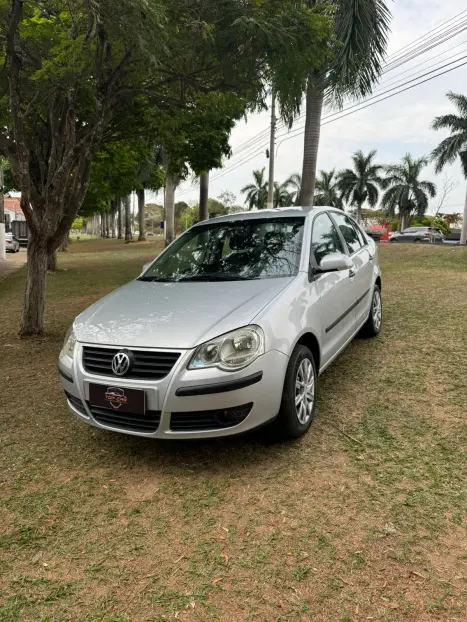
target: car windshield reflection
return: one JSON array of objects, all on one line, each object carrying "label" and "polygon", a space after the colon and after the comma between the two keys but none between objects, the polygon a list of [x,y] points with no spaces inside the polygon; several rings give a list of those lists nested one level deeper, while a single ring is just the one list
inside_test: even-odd
[{"label": "car windshield reflection", "polygon": [[140,277],[140,281],[166,282],[235,281],[271,278],[292,277],[298,273],[302,246],[304,217],[280,217],[278,218],[237,220],[229,222],[209,222],[195,227],[187,232]]}]

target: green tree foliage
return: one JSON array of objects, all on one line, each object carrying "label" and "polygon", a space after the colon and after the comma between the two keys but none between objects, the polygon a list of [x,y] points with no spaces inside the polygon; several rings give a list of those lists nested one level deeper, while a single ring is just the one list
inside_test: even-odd
[{"label": "green tree foliage", "polygon": [[389,217],[393,217],[398,210],[400,227],[402,230],[413,213],[419,218],[423,218],[428,208],[429,199],[436,197],[436,186],[432,182],[420,179],[420,175],[428,163],[428,159],[424,157],[420,158],[414,158],[408,153],[403,158],[400,164],[385,166],[386,178],[383,184],[386,189],[382,199],[382,207],[386,209]]},{"label": "green tree foliage", "polygon": [[[467,97],[461,94],[456,94],[450,91],[446,96],[452,105],[456,108],[457,114],[448,114],[436,117],[432,125],[433,129],[438,130],[448,130],[451,134],[441,142],[433,151],[431,155],[436,165],[436,172],[439,173],[445,166],[454,162],[459,157],[464,175],[467,180]],[[466,196],[461,237],[461,244],[467,243],[467,196]]]},{"label": "green tree foliage", "polygon": [[315,191],[314,204],[318,206],[328,206],[335,207],[339,209],[344,209],[343,201],[339,187],[338,180],[335,169],[328,172],[322,170],[316,181]]},{"label": "green tree foliage", "polygon": [[246,195],[245,204],[248,204],[248,209],[251,210],[255,208],[258,209],[264,209],[266,206],[268,191],[268,184],[265,173],[265,168],[253,171],[253,176],[254,182],[245,186],[241,189],[241,193]]},{"label": "green tree foliage", "polygon": [[353,169],[345,169],[338,174],[338,188],[344,201],[356,208],[356,220],[361,223],[361,209],[366,202],[372,208],[376,206],[379,198],[380,189],[385,184],[382,175],[383,167],[374,163],[377,151],[373,150],[366,155],[359,149],[352,157],[353,165]]},{"label": "green tree foliage", "polygon": [[[188,161],[195,171],[214,168],[229,151],[227,138],[234,120],[246,111],[264,106],[265,84],[274,78],[277,68],[292,66],[288,61],[296,57],[298,83],[301,75],[301,54],[308,56],[317,65],[327,54],[331,20],[322,10],[297,11],[294,0],[202,0],[118,0],[0,0],[0,43],[2,51],[0,114],[4,130],[0,135],[0,152],[9,157],[14,183],[22,194],[22,206],[31,232],[28,259],[29,268],[21,335],[42,334],[47,257],[59,247],[84,201],[90,182],[92,162],[107,144],[149,136],[164,147],[171,186]],[[282,99],[295,102],[293,81],[278,85]],[[94,190],[94,204],[103,200]]]}]

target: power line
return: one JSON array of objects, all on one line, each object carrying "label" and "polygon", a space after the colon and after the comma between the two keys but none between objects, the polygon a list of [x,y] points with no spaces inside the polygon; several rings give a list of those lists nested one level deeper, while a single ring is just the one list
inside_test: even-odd
[{"label": "power line", "polygon": [[[421,41],[441,28],[447,24],[454,22],[462,15],[467,14],[467,10],[464,10],[444,22],[426,33],[415,41]],[[398,50],[392,54],[389,58],[393,58],[399,56],[402,51],[406,50],[416,44],[415,42],[411,42]]]},{"label": "power line", "polygon": [[[376,94],[362,102],[357,103],[350,106],[341,111],[338,111],[327,116],[321,120],[328,122],[321,125],[325,125],[332,121],[327,121],[332,117],[337,117],[338,119],[346,117],[349,113],[343,115],[340,113],[356,108],[358,109],[353,112],[357,112],[366,108],[371,104],[362,105],[362,103],[369,102],[410,84],[449,66],[463,60],[467,59],[467,55],[462,56],[462,57],[440,66],[430,71],[408,81],[393,87],[385,91]],[[293,132],[303,133],[300,130],[304,129],[304,125],[294,129]],[[294,136],[290,135],[281,142],[283,142]],[[404,92],[410,89],[403,89],[397,92]],[[444,72],[433,77],[434,78],[448,72]],[[419,83],[422,84],[428,80],[425,80]],[[282,133],[281,137],[288,135]],[[418,85],[419,84],[414,84],[410,88]],[[455,67],[450,70],[458,69]],[[464,66],[464,63],[458,67]]]}]

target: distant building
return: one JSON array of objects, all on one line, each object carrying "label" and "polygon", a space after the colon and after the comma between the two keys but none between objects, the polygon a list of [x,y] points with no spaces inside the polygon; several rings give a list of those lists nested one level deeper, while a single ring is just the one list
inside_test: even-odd
[{"label": "distant building", "polygon": [[20,197],[15,197],[5,196],[4,199],[5,221],[5,227],[7,232],[10,231],[11,222],[15,221],[26,221],[25,217],[21,209],[20,202]]}]

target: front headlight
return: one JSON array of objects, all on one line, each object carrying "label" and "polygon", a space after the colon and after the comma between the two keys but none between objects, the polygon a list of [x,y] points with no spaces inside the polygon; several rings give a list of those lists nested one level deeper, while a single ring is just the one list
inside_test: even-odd
[{"label": "front headlight", "polygon": [[233,371],[241,369],[249,365],[257,358],[264,353],[264,334],[261,328],[257,326],[248,326],[223,335],[200,346],[196,350],[188,366],[188,369],[199,369],[213,367],[217,367],[226,371]]},{"label": "front headlight", "polygon": [[73,359],[76,342],[76,338],[72,325],[67,332],[64,343],[62,351],[63,355],[67,356],[71,359]]}]

